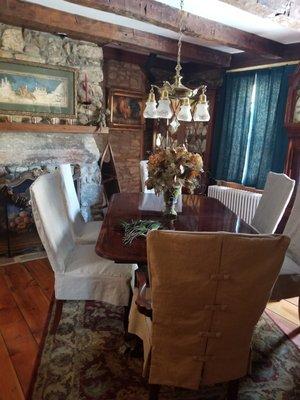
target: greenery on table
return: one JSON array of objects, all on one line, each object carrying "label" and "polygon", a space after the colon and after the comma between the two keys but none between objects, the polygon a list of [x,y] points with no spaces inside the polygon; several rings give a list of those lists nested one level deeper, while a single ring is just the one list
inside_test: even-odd
[{"label": "greenery on table", "polygon": [[129,245],[132,243],[135,238],[140,237],[146,237],[147,233],[152,230],[157,230],[163,227],[163,226],[159,221],[149,220],[133,220],[129,222],[125,221],[122,221],[121,224],[124,229],[124,236],[123,240],[124,244]]}]

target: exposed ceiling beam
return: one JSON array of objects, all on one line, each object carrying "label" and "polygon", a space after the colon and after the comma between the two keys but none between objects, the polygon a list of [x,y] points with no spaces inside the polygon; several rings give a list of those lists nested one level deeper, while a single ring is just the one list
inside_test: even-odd
[{"label": "exposed ceiling beam", "polygon": [[[299,0],[295,0],[290,2],[281,0],[259,0],[250,2],[249,0],[221,0],[223,2],[241,9],[254,15],[261,17],[267,18],[286,28],[287,27],[294,29],[300,29],[300,22],[298,13],[300,2]],[[289,15],[285,15],[285,11],[289,11]]]},{"label": "exposed ceiling beam", "polygon": [[[255,54],[264,55],[276,58],[280,58],[284,46],[277,42],[213,21],[204,18],[190,13],[185,13],[184,24],[184,31],[185,35],[196,37],[211,44],[218,44],[238,49]],[[178,9],[153,0],[68,0],[78,5],[85,6],[100,10],[109,12],[139,20],[165,28],[172,30],[177,32],[181,21],[182,15]]]},{"label": "exposed ceiling beam", "polygon": [[[133,29],[80,16],[38,5],[25,2],[18,0],[0,0],[0,22],[6,23],[30,29],[54,33],[63,32],[72,38],[89,41],[101,44],[105,41],[111,43],[118,43],[132,49],[143,49],[153,53],[175,57],[177,53],[177,41],[157,35],[148,33]],[[229,54],[188,43],[185,43],[182,49],[182,58],[189,61],[201,62],[201,63],[220,66],[229,66],[231,58]]]},{"label": "exposed ceiling beam", "polygon": [[277,62],[284,62],[300,60],[300,43],[285,45],[283,54],[283,58],[280,60],[275,60],[271,58],[254,57],[245,53],[237,54],[233,54],[230,68],[241,68],[254,66],[259,65],[271,64]]},{"label": "exposed ceiling beam", "polygon": [[[149,54],[142,54],[136,53],[113,47],[105,46],[103,48],[104,59],[106,60],[110,59],[129,63],[133,63],[143,66],[148,62],[149,58]],[[175,71],[176,62],[171,60],[164,59],[157,57],[155,59],[155,67],[165,70],[171,71],[173,70]],[[184,69],[185,63],[182,64]]]}]

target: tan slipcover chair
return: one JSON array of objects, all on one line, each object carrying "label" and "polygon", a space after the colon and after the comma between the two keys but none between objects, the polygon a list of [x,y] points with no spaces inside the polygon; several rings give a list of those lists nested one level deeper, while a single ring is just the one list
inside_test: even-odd
[{"label": "tan slipcover chair", "polygon": [[168,385],[196,389],[203,384],[212,384],[234,380],[247,374],[249,365],[251,341],[253,330],[266,305],[273,285],[282,264],[289,240],[286,236],[262,235],[248,235],[224,233],[196,233],[161,231],[155,231],[148,233],[147,242],[148,264],[150,282],[153,318],[140,317],[133,301],[129,324],[129,331],[141,337],[144,342],[144,350],[152,355],[145,354],[145,369],[149,368],[149,383],[156,385]]}]

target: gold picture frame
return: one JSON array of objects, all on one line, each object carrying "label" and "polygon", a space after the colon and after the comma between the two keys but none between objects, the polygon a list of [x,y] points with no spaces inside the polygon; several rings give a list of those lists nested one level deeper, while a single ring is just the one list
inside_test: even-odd
[{"label": "gold picture frame", "polygon": [[121,89],[111,88],[108,92],[108,105],[110,112],[109,127],[113,129],[143,129],[144,122],[143,113],[145,101],[144,94],[140,92]]}]

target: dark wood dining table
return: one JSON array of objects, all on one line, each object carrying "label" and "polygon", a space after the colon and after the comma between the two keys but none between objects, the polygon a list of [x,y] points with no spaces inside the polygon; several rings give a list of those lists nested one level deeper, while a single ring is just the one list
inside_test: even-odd
[{"label": "dark wood dining table", "polygon": [[162,208],[163,204],[162,197],[158,197],[154,194],[138,193],[121,193],[113,195],[101,227],[95,250],[98,255],[119,263],[130,263],[147,264],[146,240],[144,236],[137,238],[129,245],[124,244],[124,230],[121,224],[122,220],[128,222],[132,220],[156,220],[161,222],[163,229],[167,229],[179,231],[198,231],[213,232],[222,231],[240,233],[255,234],[256,232],[252,227],[242,220],[234,213],[216,199],[204,196],[196,195],[182,195],[178,202],[178,213],[176,219],[171,220],[163,215]]}]

